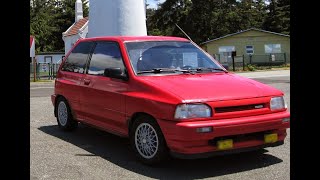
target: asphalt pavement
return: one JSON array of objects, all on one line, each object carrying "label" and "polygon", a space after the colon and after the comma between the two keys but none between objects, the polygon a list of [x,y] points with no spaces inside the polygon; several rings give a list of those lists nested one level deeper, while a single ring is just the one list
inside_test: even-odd
[{"label": "asphalt pavement", "polygon": [[[76,131],[70,133],[59,131],[56,120],[53,114],[53,107],[51,103],[50,96],[53,92],[53,83],[30,83],[30,116],[30,178],[33,179],[140,179],[208,179],[229,180],[260,179],[264,180],[275,179],[283,180],[290,179],[290,130],[287,130],[288,135],[283,146],[271,148],[267,148],[262,152],[252,152],[223,156],[219,156],[206,159],[189,160],[173,159],[169,160],[160,166],[152,167],[141,164],[135,158],[129,146],[129,142],[126,138],[122,138],[93,128],[81,125]],[[290,112],[290,71],[269,71],[267,72],[239,73],[239,75],[251,78],[279,89],[285,93],[285,100]]]}]

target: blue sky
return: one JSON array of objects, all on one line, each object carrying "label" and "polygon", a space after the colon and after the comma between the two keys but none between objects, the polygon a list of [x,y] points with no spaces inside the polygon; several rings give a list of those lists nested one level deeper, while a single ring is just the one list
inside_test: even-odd
[{"label": "blue sky", "polygon": [[[156,8],[157,6],[157,2],[156,2],[153,0],[147,0],[147,4],[148,3],[150,8]],[[165,1],[166,0],[160,0],[159,2],[161,3]]]}]

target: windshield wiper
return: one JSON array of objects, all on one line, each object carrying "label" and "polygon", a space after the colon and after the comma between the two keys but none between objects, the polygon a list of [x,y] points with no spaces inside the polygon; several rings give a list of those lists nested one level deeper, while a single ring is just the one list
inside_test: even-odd
[{"label": "windshield wiper", "polygon": [[225,70],[220,68],[197,68],[196,70],[197,72],[210,71],[210,72],[217,71],[223,71],[227,73],[228,71]]},{"label": "windshield wiper", "polygon": [[153,73],[155,74],[165,72],[171,72],[175,73],[177,71],[175,69],[171,69],[161,68],[155,68],[151,70],[148,70],[138,71],[137,74]]},{"label": "windshield wiper", "polygon": [[148,70],[138,71],[137,74],[153,73],[155,74],[165,72],[173,73],[178,72],[186,73],[195,74],[195,70],[180,69],[164,68],[155,68],[151,70]]},{"label": "windshield wiper", "polygon": [[202,72],[207,71],[211,72],[216,71],[223,71],[227,73],[228,72],[224,70],[219,68],[205,68],[189,69],[180,69],[164,68],[155,68],[151,70],[147,70],[139,71],[136,73],[139,74],[152,73],[156,74],[164,72],[171,73],[179,72],[186,73],[195,74],[197,72]]}]

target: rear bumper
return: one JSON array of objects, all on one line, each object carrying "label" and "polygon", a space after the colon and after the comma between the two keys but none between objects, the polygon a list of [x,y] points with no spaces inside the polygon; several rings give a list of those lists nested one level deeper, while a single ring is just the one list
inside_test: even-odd
[{"label": "rear bumper", "polygon": [[[181,122],[161,120],[158,121],[166,140],[168,146],[173,154],[182,154],[186,155],[207,153],[219,151],[213,142],[220,138],[234,138],[233,150],[254,147],[271,146],[271,144],[265,144],[264,140],[262,135],[266,133],[278,133],[278,142],[283,142],[286,136],[286,129],[290,127],[290,122],[283,122],[283,118],[290,118],[290,113],[285,111],[286,112],[281,112],[256,116],[245,117],[219,120],[193,121],[194,122]],[[197,132],[197,129],[202,127],[213,127],[213,132],[201,133]]]}]

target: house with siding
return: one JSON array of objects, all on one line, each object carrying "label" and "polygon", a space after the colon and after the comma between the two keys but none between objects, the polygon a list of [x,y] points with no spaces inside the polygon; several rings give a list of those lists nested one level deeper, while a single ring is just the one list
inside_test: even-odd
[{"label": "house with siding", "polygon": [[277,33],[254,28],[249,29],[245,30],[235,33],[226,35],[215,39],[209,40],[200,44],[200,46],[222,64],[231,63],[232,59],[232,52],[234,51],[237,57],[243,57],[245,64],[251,64],[276,63],[290,63],[290,36],[285,34]]}]

